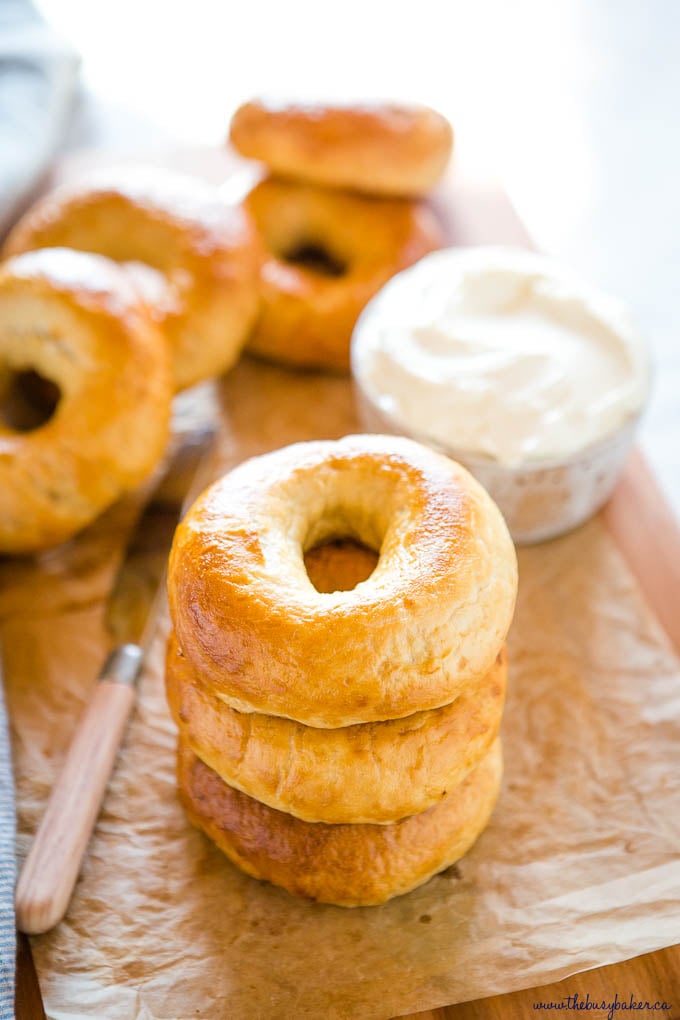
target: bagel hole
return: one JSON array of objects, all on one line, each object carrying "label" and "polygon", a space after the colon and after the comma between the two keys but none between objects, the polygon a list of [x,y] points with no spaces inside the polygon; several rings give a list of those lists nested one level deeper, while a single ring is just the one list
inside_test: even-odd
[{"label": "bagel hole", "polygon": [[345,274],[348,268],[346,262],[330,251],[320,242],[306,240],[300,242],[283,252],[281,257],[287,262],[318,274],[330,277],[339,277]]},{"label": "bagel hole", "polygon": [[371,576],[378,562],[379,554],[374,550],[351,539],[337,539],[322,543],[308,550],[304,555],[305,566],[311,583],[321,593],[328,593],[351,590]]},{"label": "bagel hole", "polygon": [[58,385],[33,369],[25,369],[9,373],[3,383],[0,395],[0,419],[6,427],[16,432],[31,432],[47,424],[56,412],[61,396],[61,391]]}]

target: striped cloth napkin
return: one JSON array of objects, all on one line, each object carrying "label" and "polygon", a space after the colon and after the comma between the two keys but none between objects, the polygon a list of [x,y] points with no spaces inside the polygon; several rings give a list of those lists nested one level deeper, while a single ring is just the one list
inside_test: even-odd
[{"label": "striped cloth napkin", "polygon": [[79,60],[74,51],[47,26],[29,0],[0,0],[0,236],[26,205],[62,141],[68,123],[77,85]]},{"label": "striped cloth napkin", "polygon": [[[27,203],[54,155],[65,132],[77,84],[78,58],[48,27],[28,0],[0,0],[0,235],[5,231]],[[15,810],[10,746],[0,661],[0,1020],[13,1020],[16,942],[13,897],[16,873],[15,852]]]},{"label": "striped cloth napkin", "polygon": [[[12,769],[10,747],[4,696],[4,685],[0,683],[0,1020],[14,1020],[14,985],[16,944],[13,899],[15,879],[15,817]],[[2,670],[0,661],[0,681],[2,680]]]}]

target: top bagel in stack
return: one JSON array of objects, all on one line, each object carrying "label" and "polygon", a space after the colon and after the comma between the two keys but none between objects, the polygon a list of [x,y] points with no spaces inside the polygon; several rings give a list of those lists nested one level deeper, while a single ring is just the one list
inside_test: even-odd
[{"label": "top bagel in stack", "polygon": [[241,155],[263,162],[273,174],[339,189],[353,190],[377,196],[414,198],[427,194],[439,180],[449,160],[453,145],[453,130],[446,118],[427,106],[397,103],[373,102],[327,104],[281,101],[258,98],[244,104],[236,112],[231,122],[230,142]]},{"label": "top bagel in stack", "polygon": [[[244,462],[204,492],[177,530],[170,559],[168,585],[170,609],[180,649],[211,691],[238,711],[282,716],[316,728],[332,728],[397,718],[448,704],[490,671],[504,642],[514,609],[518,572],[513,544],[498,509],[480,485],[458,464],[413,441],[398,437],[364,435],[296,444]],[[349,538],[380,554],[372,576],[349,591],[324,594],[315,589],[305,567],[304,552],[337,538]]]}]

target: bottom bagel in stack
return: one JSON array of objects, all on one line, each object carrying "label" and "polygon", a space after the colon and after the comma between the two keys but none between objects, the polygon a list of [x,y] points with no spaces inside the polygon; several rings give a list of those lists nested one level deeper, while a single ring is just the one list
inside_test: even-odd
[{"label": "bottom bagel in stack", "polygon": [[[347,906],[377,904],[412,889],[463,856],[487,824],[500,788],[502,763],[499,733],[508,667],[503,644],[513,611],[516,588],[515,552],[497,508],[460,466],[406,439],[356,435],[340,441],[301,444],[246,462],[207,490],[179,527],[170,560],[169,590],[174,629],[168,649],[166,677],[169,705],[180,730],[178,778],[181,798],[189,817],[245,872],[313,900]],[[376,568],[366,578],[367,548],[356,548],[357,584],[352,585],[352,552],[340,556],[342,579],[334,591],[334,559],[327,542],[348,538],[378,552]],[[308,642],[317,630],[317,655]]]},{"label": "bottom bagel in stack", "polygon": [[496,801],[502,777],[501,740],[496,740],[484,759],[439,804],[421,813],[387,825],[308,823],[267,806],[228,785],[180,740],[178,762],[178,779],[181,798],[190,821],[205,832],[227,856],[246,873],[274,883],[299,896],[343,906],[377,905],[416,887],[463,856],[485,828]]}]

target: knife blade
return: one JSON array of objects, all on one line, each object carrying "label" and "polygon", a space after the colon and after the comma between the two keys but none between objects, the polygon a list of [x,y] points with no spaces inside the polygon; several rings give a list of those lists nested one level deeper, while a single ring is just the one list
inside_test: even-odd
[{"label": "knife blade", "polygon": [[106,606],[105,625],[115,645],[136,644],[146,651],[154,632],[156,619],[164,599],[165,588],[164,581],[168,553],[176,526],[192,498],[208,481],[209,465],[206,455],[212,445],[214,434],[212,427],[206,427],[182,437],[166,469],[157,482],[150,497],[145,504],[128,541],[125,555],[116,574]]},{"label": "knife blade", "polygon": [[188,503],[209,480],[210,453],[215,435],[209,426],[185,435],[147,498],[131,534],[107,602],[106,624],[115,644],[101,670],[91,698],[77,726],[61,772],[55,784],[19,878],[14,896],[18,929],[28,934],[40,934],[54,927],[66,913],[89,839],[95,824],[125,729],[136,698],[136,686],[165,598],[165,572],[167,557],[175,527]]}]

